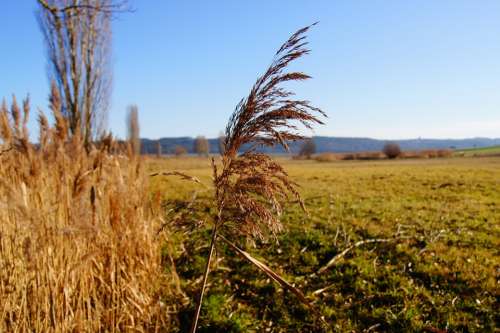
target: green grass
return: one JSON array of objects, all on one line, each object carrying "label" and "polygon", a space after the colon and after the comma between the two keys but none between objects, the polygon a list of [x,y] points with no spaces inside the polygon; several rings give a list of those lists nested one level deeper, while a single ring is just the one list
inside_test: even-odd
[{"label": "green grass", "polygon": [[[500,215],[500,158],[453,158],[449,159],[317,163],[312,161],[283,161],[292,178],[299,183],[310,215],[306,215],[295,205],[289,205],[282,219],[287,229],[277,241],[246,248],[304,291],[331,323],[331,331],[345,332],[369,330],[383,332],[426,332],[435,328],[455,332],[493,332],[499,329]],[[224,246],[219,245],[206,299],[203,305],[200,332],[319,332],[321,327],[314,318],[292,294],[285,291]],[[179,208],[198,190],[196,205],[186,215],[186,225],[172,227],[176,266],[187,295],[193,300],[198,289],[208,247],[209,227],[197,227],[213,212],[210,189],[173,178],[156,178],[151,189],[162,193],[167,208]],[[180,170],[197,177],[206,184],[210,184],[209,162],[205,159],[186,158],[178,159],[150,160],[150,170]],[[400,229],[412,239],[362,246],[352,251],[335,266],[318,276],[310,276],[337,254],[354,242],[362,239],[391,237]],[[179,329],[183,331],[189,326],[194,301],[179,313]],[[313,295],[314,291],[327,287],[324,293]]]},{"label": "green grass", "polygon": [[496,146],[478,148],[474,148],[459,150],[454,153],[457,155],[469,156],[478,155],[485,155],[496,154],[500,154],[500,145]]}]

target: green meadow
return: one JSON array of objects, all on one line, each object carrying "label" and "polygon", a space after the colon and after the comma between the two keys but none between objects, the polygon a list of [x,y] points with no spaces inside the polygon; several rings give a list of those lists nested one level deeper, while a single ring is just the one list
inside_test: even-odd
[{"label": "green meadow", "polygon": [[456,152],[457,154],[465,156],[483,155],[487,155],[500,154],[500,146],[490,146],[492,147],[475,148],[460,150]]},{"label": "green meadow", "polygon": [[[381,161],[340,161],[325,163],[280,158],[291,178],[298,183],[308,212],[304,211],[291,199],[282,217],[285,230],[274,240],[250,244],[241,239],[237,242],[255,257],[264,262],[301,290],[317,310],[316,314],[301,303],[294,294],[284,290],[260,271],[219,242],[202,311],[199,332],[317,332],[322,330],[338,332],[495,332],[498,328],[500,253],[500,158],[463,158]],[[200,180],[201,185],[174,177],[156,177],[152,179],[151,191],[163,197],[166,220],[179,221],[168,225],[171,240],[167,247],[174,249],[173,259],[187,299],[178,316],[178,327],[182,332],[189,327],[196,293],[200,286],[210,234],[210,217],[213,211],[210,161],[204,158],[185,157],[178,158],[149,159],[146,164],[149,172],[178,170]],[[329,325],[326,329],[318,318],[320,313]]]}]

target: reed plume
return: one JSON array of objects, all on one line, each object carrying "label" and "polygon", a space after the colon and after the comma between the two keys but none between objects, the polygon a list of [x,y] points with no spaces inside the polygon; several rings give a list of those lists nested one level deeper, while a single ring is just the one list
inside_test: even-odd
[{"label": "reed plume", "polygon": [[[308,26],[297,31],[280,47],[267,71],[256,81],[247,97],[238,103],[228,122],[223,143],[222,164],[220,170],[212,158],[214,188],[217,211],[212,229],[211,243],[191,330],[196,331],[211,261],[217,240],[220,239],[232,247],[238,249],[235,244],[229,242],[225,236],[244,236],[252,240],[276,235],[282,228],[279,218],[282,211],[282,201],[293,195],[301,203],[296,183],[290,180],[284,168],[269,156],[257,151],[258,147],[280,145],[288,149],[287,142],[305,139],[299,131],[300,126],[310,129],[316,124],[322,124],[319,116],[326,116],[324,112],[311,105],[309,101],[293,99],[293,93],[282,86],[285,82],[306,80],[311,77],[301,72],[287,72],[286,68],[292,62],[309,53],[305,34],[312,26]],[[249,260],[272,278],[281,283],[280,278],[266,266],[255,260]],[[249,255],[242,250],[237,252],[247,259]],[[244,147],[250,147],[245,151],[240,153]],[[301,300],[307,302],[304,296]]]}]

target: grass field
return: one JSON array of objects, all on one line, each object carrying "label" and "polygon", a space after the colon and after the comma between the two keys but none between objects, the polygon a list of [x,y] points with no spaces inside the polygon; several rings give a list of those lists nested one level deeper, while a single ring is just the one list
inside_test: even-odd
[{"label": "grass field", "polygon": [[[292,178],[299,183],[309,214],[305,214],[292,202],[282,218],[287,230],[274,242],[245,247],[248,251],[288,278],[294,285],[300,287],[326,318],[332,331],[345,332],[409,331],[416,332],[497,332],[499,323],[500,221],[500,158],[452,158],[452,159],[317,163],[312,161],[283,161]],[[318,332],[321,326],[312,314],[291,294],[284,291],[253,267],[223,246],[219,246],[202,312],[200,332]],[[166,206],[177,211],[196,194],[197,198],[186,217],[185,223],[172,229],[176,268],[188,297],[193,299],[199,286],[208,247],[209,225],[203,223],[212,209],[209,161],[197,158],[149,160],[148,167],[151,171],[179,170],[199,178],[207,187],[173,178],[154,178],[151,191],[163,194]],[[365,244],[355,247],[322,274],[314,274],[332,258],[357,241],[380,238],[389,240]],[[179,313],[179,328],[184,331],[188,326],[194,306],[192,302]]]},{"label": "grass field", "polygon": [[500,146],[490,146],[492,147],[479,148],[475,148],[460,150],[456,152],[456,154],[465,155],[463,156],[483,155],[500,154]]}]

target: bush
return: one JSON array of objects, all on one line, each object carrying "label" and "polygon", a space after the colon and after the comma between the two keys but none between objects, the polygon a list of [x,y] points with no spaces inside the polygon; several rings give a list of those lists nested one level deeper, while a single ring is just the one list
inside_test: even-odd
[{"label": "bush", "polygon": [[416,158],[421,158],[425,156],[422,156],[421,152],[417,151],[405,151],[401,153],[400,157],[403,158],[407,159]]},{"label": "bush", "polygon": [[175,156],[181,156],[187,154],[187,150],[184,146],[178,145],[174,147],[173,152]]},{"label": "bush", "polygon": [[384,158],[384,154],[380,152],[361,152],[355,154],[355,159],[360,160],[379,160]]},{"label": "bush", "polygon": [[423,150],[420,152],[422,157],[425,158],[434,158],[438,157],[437,151],[435,150],[429,149],[427,150]]},{"label": "bush", "polygon": [[452,156],[453,155],[453,151],[449,149],[441,149],[437,151],[437,156],[443,158],[447,158]]},{"label": "bush", "polygon": [[387,158],[392,159],[396,158],[401,155],[401,151],[400,146],[396,143],[388,143],[383,147],[383,151],[381,151],[385,154]]},{"label": "bush", "polygon": [[342,154],[341,156],[341,160],[354,160],[356,159],[356,155],[352,153],[348,153],[346,154]]},{"label": "bush", "polygon": [[335,161],[340,159],[339,155],[338,155],[334,153],[324,153],[317,155],[314,159],[319,162],[328,162]]}]

